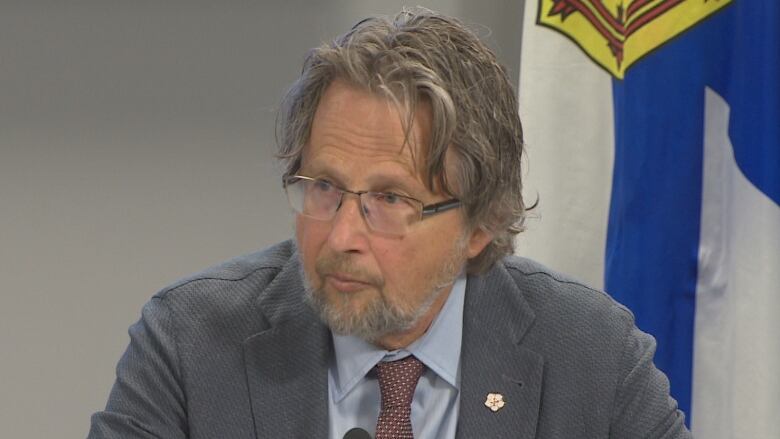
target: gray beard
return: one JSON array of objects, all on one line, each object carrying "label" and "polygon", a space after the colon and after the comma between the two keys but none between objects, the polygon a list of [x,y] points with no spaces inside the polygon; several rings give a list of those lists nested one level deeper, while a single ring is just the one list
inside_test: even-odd
[{"label": "gray beard", "polygon": [[[341,335],[352,335],[372,343],[389,334],[402,333],[413,328],[418,322],[430,309],[436,299],[443,290],[452,285],[460,269],[457,265],[458,258],[456,254],[446,262],[434,276],[421,304],[415,308],[409,309],[389,302],[383,294],[371,301],[361,313],[349,312],[350,306],[351,294],[338,293],[337,300],[341,303],[333,303],[328,301],[326,293],[321,289],[313,288],[303,269],[303,264],[300,264],[300,271],[305,287],[305,301],[319,316],[322,321],[335,333]],[[456,251],[462,250],[457,247]]]}]

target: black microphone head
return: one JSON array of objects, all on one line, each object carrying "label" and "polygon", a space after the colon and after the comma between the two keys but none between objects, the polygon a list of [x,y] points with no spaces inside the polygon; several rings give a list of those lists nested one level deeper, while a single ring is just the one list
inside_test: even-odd
[{"label": "black microphone head", "polygon": [[365,430],[359,427],[355,427],[346,432],[342,439],[371,439],[370,434]]}]

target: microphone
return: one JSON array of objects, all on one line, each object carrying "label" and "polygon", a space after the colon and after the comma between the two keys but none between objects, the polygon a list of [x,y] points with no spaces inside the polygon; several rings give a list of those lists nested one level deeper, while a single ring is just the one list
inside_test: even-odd
[{"label": "microphone", "polygon": [[370,434],[365,430],[359,427],[355,427],[346,432],[342,439],[371,439]]}]

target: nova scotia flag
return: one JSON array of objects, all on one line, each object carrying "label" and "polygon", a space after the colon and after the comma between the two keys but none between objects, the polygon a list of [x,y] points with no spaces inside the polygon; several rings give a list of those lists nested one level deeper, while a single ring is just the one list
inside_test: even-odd
[{"label": "nova scotia flag", "polygon": [[519,96],[529,155],[526,191],[531,200],[540,195],[539,219],[529,222],[529,231],[518,239],[518,253],[574,275],[606,291],[633,311],[639,327],[657,337],[656,365],[668,375],[673,393],[697,438],[780,438],[780,85],[780,4],[774,1],[746,0],[526,0]]}]

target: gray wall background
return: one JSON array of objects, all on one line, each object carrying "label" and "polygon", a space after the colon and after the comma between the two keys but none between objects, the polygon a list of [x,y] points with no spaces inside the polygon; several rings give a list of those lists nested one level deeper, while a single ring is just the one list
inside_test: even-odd
[{"label": "gray wall background", "polygon": [[[274,161],[273,125],[278,101],[299,71],[305,50],[342,32],[365,14],[393,14],[404,4],[399,1],[183,1],[4,1],[0,1],[0,302],[0,438],[85,437],[91,413],[102,408],[114,378],[114,366],[128,343],[127,327],[139,318],[141,306],[154,292],[178,278],[235,255],[246,253],[290,236],[292,229]],[[430,0],[424,6],[457,16],[474,25],[517,78],[523,1]]]}]

